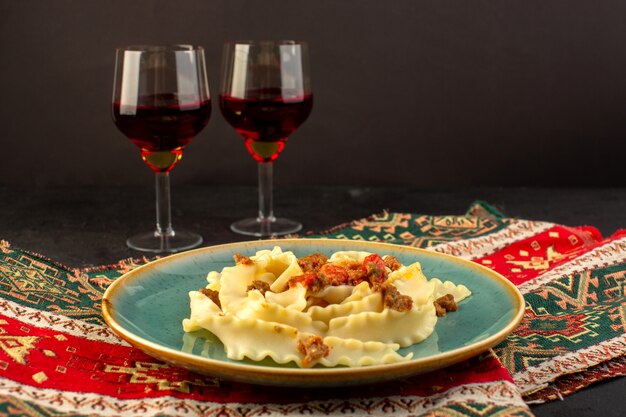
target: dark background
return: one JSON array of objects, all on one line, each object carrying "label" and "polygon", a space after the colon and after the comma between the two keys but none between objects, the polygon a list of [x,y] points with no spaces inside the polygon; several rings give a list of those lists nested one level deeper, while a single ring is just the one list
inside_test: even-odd
[{"label": "dark background", "polygon": [[[134,146],[117,131],[109,117],[115,47],[140,43],[196,43],[205,47],[212,94],[217,97],[222,43],[230,39],[302,39],[310,41],[315,99],[313,114],[289,142],[275,169],[280,213],[303,221],[307,231],[320,229],[388,208],[423,213],[462,213],[475,198],[489,200],[509,215],[564,223],[598,225],[605,235],[624,227],[624,191],[519,188],[487,191],[476,186],[581,187],[626,186],[623,161],[626,142],[626,3],[622,0],[262,0],[0,0],[0,231],[11,243],[75,266],[112,262],[130,255],[123,242],[130,232],[152,228],[152,172],[143,165]],[[174,205],[175,222],[204,234],[206,245],[241,239],[227,230],[231,221],[255,212],[256,167],[235,132],[225,123],[214,102],[211,123],[189,147],[182,163],[172,173],[179,204]],[[621,415],[619,395],[624,393],[624,378],[584,390],[565,401],[532,408],[539,416]],[[313,185],[349,185],[348,189],[300,188]],[[306,189],[310,199],[302,202],[298,195]],[[449,188],[463,188],[459,193],[440,192]],[[434,190],[419,192],[393,186]],[[354,187],[385,186],[370,191]],[[70,192],[55,186],[73,186]]]},{"label": "dark background", "polygon": [[[227,39],[296,38],[310,41],[315,105],[309,120],[291,138],[275,169],[277,185],[352,185],[442,188],[488,185],[571,186],[626,185],[622,164],[626,131],[626,1],[532,1],[306,0],[218,0],[171,1],[121,0],[0,0],[0,118],[2,155],[0,185],[151,185],[151,172],[143,165],[133,145],[114,127],[110,115],[115,46],[137,43],[196,43],[205,47],[212,95],[217,97],[222,44]],[[236,133],[225,123],[214,100],[212,118],[207,128],[190,144],[182,162],[173,172],[173,183],[195,185],[251,185],[256,183],[256,167]]]}]

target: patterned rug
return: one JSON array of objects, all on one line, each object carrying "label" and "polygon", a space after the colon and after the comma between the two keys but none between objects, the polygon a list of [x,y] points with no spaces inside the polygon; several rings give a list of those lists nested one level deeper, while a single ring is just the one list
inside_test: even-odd
[{"label": "patterned rug", "polygon": [[123,274],[149,260],[125,260],[113,265],[84,269],[68,268],[42,256],[11,247],[8,242],[0,242],[0,414],[16,416],[102,416],[127,415],[236,416],[325,415],[532,416],[527,404],[558,399],[603,379],[626,374],[626,232],[604,239],[594,227],[568,227],[551,223],[507,218],[485,203],[475,203],[464,216],[438,216],[386,212],[331,229],[318,237],[380,241],[420,247],[469,259],[503,274],[521,290],[528,305],[521,326],[506,340],[487,353],[437,372],[378,385],[314,390],[259,387],[205,377],[163,363],[142,353],[117,337],[103,322],[99,304],[106,286]]}]

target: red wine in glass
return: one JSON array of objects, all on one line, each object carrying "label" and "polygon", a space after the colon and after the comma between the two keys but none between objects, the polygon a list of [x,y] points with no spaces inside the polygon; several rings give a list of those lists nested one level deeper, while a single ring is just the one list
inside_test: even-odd
[{"label": "red wine in glass", "polygon": [[247,149],[257,162],[270,162],[275,160],[283,149],[288,138],[308,117],[312,109],[313,100],[311,94],[288,96],[275,96],[276,92],[266,90],[247,91],[246,98],[237,98],[226,95],[220,95],[220,108],[224,117],[244,139]]},{"label": "red wine in glass", "polygon": [[122,107],[119,102],[113,102],[113,118],[118,129],[128,137],[138,148],[145,163],[155,172],[169,172],[181,159],[184,148],[208,123],[211,113],[211,104],[210,99],[199,101],[183,100],[184,104],[174,95],[163,95],[163,97],[140,97],[138,102],[151,104],[139,105],[131,109]]},{"label": "red wine in glass", "polygon": [[308,61],[308,46],[305,42],[295,41],[251,41],[247,42],[227,42],[224,47],[220,102],[220,108],[224,117],[242,137],[249,152],[258,164],[259,182],[259,207],[258,216],[237,221],[231,225],[231,230],[240,234],[259,237],[279,236],[299,231],[302,227],[302,223],[290,219],[275,217],[273,213],[273,164],[284,148],[286,141],[307,118],[311,112],[313,102]]},{"label": "red wine in glass", "polygon": [[113,90],[112,113],[114,122],[120,131],[137,146],[145,163],[154,171],[156,179],[156,227],[154,231],[128,237],[127,244],[130,248],[142,251],[158,253],[178,252],[199,246],[203,240],[199,234],[182,230],[174,230],[171,223],[170,184],[169,173],[181,159],[185,147],[207,124],[211,114],[211,104],[206,73],[204,53],[202,47],[187,45],[139,45],[116,49],[115,77]]}]

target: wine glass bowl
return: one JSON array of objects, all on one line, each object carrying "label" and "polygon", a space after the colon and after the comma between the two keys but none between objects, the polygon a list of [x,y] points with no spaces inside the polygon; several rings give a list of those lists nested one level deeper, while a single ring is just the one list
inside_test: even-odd
[{"label": "wine glass bowl", "polygon": [[273,164],[283,150],[288,139],[308,117],[312,109],[313,99],[308,64],[308,46],[305,42],[291,41],[251,41],[247,42],[227,42],[224,47],[221,89],[219,103],[223,117],[242,137],[248,151],[257,163],[259,172],[259,215],[255,218],[244,219],[230,225],[233,231],[241,234],[260,237],[277,236],[297,232],[303,227],[298,221],[274,217],[272,192],[273,182]]},{"label": "wine glass bowl", "polygon": [[139,149],[143,161],[155,172],[170,172],[182,158],[184,147],[207,125],[211,112],[211,105],[209,100],[188,104],[180,104],[179,98],[172,94],[155,97],[142,95],[133,112],[122,113],[119,102],[113,102],[113,111],[115,122],[119,130],[127,136]]},{"label": "wine glass bowl", "polygon": [[131,46],[117,49],[112,108],[113,119],[118,129],[136,145],[145,164],[155,173],[157,202],[156,207],[157,218],[155,231],[129,237],[127,245],[136,250],[159,253],[164,252],[177,252],[199,246],[202,242],[202,237],[196,233],[172,229],[169,173],[180,161],[186,146],[207,124],[211,114],[211,104],[206,74],[204,52],[201,47],[186,45],[166,46]]},{"label": "wine glass bowl", "polygon": [[242,98],[220,95],[220,107],[224,117],[244,139],[246,147],[253,158],[258,162],[272,162],[277,159],[290,135],[305,121],[312,109],[312,94],[288,97],[283,97],[281,91],[275,92],[264,90],[248,90],[247,98]]}]

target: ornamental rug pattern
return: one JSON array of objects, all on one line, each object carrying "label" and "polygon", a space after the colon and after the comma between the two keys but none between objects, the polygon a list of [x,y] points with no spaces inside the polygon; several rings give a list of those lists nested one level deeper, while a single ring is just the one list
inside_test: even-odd
[{"label": "ornamental rug pattern", "polygon": [[623,335],[626,329],[626,299],[624,292],[626,265],[620,265],[563,277],[525,295],[527,306],[526,313],[519,327],[508,339],[494,349],[505,365],[513,374],[531,366],[535,366],[548,359],[563,353],[587,348],[607,340]]},{"label": "ornamental rug pattern", "polygon": [[84,269],[69,268],[39,255],[30,253],[26,251],[11,248],[7,242],[0,241],[0,297],[5,300],[13,301],[21,305],[45,311],[55,312],[65,316],[100,325],[104,324],[100,311],[101,298],[108,285],[116,278],[140,265],[146,263],[149,259],[135,260],[126,260],[110,266]]},{"label": "ornamental rug pattern", "polygon": [[388,242],[424,248],[434,246],[442,243],[488,235],[507,227],[511,220],[506,218],[493,209],[484,204],[477,203],[470,207],[467,213],[480,213],[482,216],[468,215],[454,216],[450,215],[442,216],[420,215],[405,213],[394,213],[385,211],[365,219],[356,220],[347,225],[343,225],[328,231],[325,237],[332,237],[340,239],[347,239]]},{"label": "ornamental rug pattern", "polygon": [[[502,406],[489,404],[467,403],[449,403],[445,405],[431,408],[426,414],[420,413],[413,402],[401,402],[387,401],[381,402],[364,401],[355,404],[346,402],[334,405],[318,404],[308,404],[295,407],[264,407],[260,409],[255,409],[244,406],[239,407],[200,405],[194,410],[187,405],[181,404],[179,408],[173,410],[167,408],[165,404],[161,407],[163,411],[159,415],[165,416],[179,415],[203,417],[218,416],[226,417],[285,416],[294,416],[298,415],[309,416],[315,414],[341,416],[404,415],[414,417],[418,416],[441,417],[532,417],[533,415],[526,406]],[[69,412],[58,412],[53,409],[44,407],[6,395],[0,395],[0,414],[6,416],[35,417],[86,417],[95,415]],[[151,411],[149,406],[141,405],[139,411],[147,414]]]},{"label": "ornamental rug pattern", "polygon": [[[626,298],[625,294],[626,274],[626,264],[612,266],[564,276],[526,294],[527,309],[521,324],[512,335],[494,349],[504,365],[511,373],[523,392],[530,394],[537,390],[546,388],[561,374],[572,374],[596,367],[592,375],[596,381],[602,370],[608,375],[620,375],[624,372],[616,365],[623,362],[623,357],[626,353]],[[564,393],[570,393],[572,386],[586,386],[570,376],[570,382],[564,385]],[[545,399],[558,398],[556,387],[562,384],[557,382],[545,394]],[[597,366],[611,358],[615,358],[616,364],[607,364],[603,368]]]},{"label": "ornamental rug pattern", "polygon": [[548,384],[542,389],[524,396],[525,400],[531,403],[539,403],[556,400],[562,400],[565,396],[576,392],[605,379],[609,376],[615,377],[622,376],[626,376],[626,356],[622,356],[613,360],[603,362],[598,365],[593,366],[583,371],[566,375],[555,380]]},{"label": "ornamental rug pattern", "polygon": [[[526,317],[516,332],[495,349],[499,359],[487,354],[423,378],[367,388],[357,396],[348,390],[341,398],[319,399],[315,410],[306,407],[307,402],[265,409],[252,403],[263,402],[269,392],[257,388],[199,376],[191,372],[164,364],[142,353],[116,338],[105,325],[100,312],[101,296],[109,284],[124,273],[144,263],[149,259],[125,260],[114,265],[85,269],[69,268],[41,256],[13,248],[6,242],[0,242],[0,413],[11,415],[118,415],[124,410],[136,410],[138,415],[218,415],[235,416],[303,414],[332,412],[338,415],[416,415],[461,416],[532,415],[510,381],[509,371],[518,385],[533,381],[536,392],[521,387],[533,401],[550,400],[586,386],[576,375],[598,380],[625,372],[624,359],[626,352],[626,306],[625,293],[626,259],[612,250],[611,241],[603,241],[594,228],[573,228],[507,219],[487,204],[474,204],[465,216],[429,216],[387,212],[335,228],[320,236],[343,239],[378,240],[411,245],[460,255],[500,272],[518,285],[528,286]],[[606,261],[589,269],[577,264],[574,273],[556,274],[543,282],[541,278],[562,269],[600,248]],[[602,362],[607,356],[593,356],[598,349],[612,350],[615,360]],[[97,401],[108,396],[113,399],[110,408]],[[282,398],[299,398],[281,392]]]},{"label": "ornamental rug pattern", "polygon": [[[392,411],[397,415],[417,415],[434,411],[437,415],[448,416],[446,407],[467,408],[468,414],[474,403],[478,412],[466,415],[492,415],[490,411],[507,414],[509,408],[523,411],[524,405],[517,389],[509,380],[508,373],[493,355],[487,354],[433,373],[426,379],[422,376],[395,381],[391,383],[348,389],[318,390],[312,394],[305,391],[256,387],[200,376],[188,371],[164,364],[127,345],[104,343],[101,339],[91,340],[54,329],[29,325],[15,318],[0,315],[0,394],[8,398],[5,406],[14,411],[23,409],[38,410],[44,414],[50,409],[49,415],[64,412],[82,415],[212,415],[221,413],[234,416],[256,415],[260,412],[270,415],[284,415],[335,412],[350,414],[385,415]],[[259,407],[245,404],[267,404],[269,400],[274,405]]]}]

